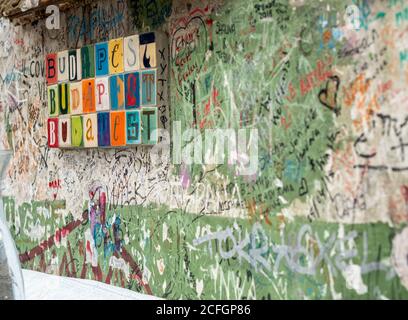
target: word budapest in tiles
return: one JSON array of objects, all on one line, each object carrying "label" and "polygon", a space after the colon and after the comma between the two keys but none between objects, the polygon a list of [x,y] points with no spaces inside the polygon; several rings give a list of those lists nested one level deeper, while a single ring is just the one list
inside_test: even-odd
[{"label": "word budapest in tiles", "polygon": [[161,110],[167,110],[168,62],[168,41],[164,34],[151,32],[139,35],[132,35],[86,46],[79,48],[46,54],[46,80],[48,88],[48,144],[50,148],[113,148],[140,145],[156,145],[159,139],[157,129],[162,128],[163,119],[168,120]]}]

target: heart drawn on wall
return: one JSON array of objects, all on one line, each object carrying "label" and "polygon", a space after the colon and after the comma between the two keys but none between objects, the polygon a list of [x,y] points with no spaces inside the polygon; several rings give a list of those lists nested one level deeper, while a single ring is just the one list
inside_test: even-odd
[{"label": "heart drawn on wall", "polygon": [[340,114],[340,109],[337,105],[337,96],[340,84],[340,80],[338,76],[330,76],[326,84],[326,88],[321,90],[319,93],[318,98],[319,96],[319,101],[325,106],[331,110],[334,111],[337,116]]},{"label": "heart drawn on wall", "polygon": [[173,71],[177,86],[178,93],[190,101],[191,99],[191,83],[193,83],[204,65],[206,57],[206,53],[213,47],[208,45],[209,40],[208,35],[207,25],[212,25],[201,16],[195,16],[186,21],[180,21],[178,27],[174,32],[172,36],[171,51],[172,62],[174,66]]}]

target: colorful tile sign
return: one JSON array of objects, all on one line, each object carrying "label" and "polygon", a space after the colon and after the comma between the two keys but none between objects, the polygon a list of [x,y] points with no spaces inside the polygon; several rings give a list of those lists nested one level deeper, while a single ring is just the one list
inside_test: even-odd
[{"label": "colorful tile sign", "polygon": [[157,84],[159,80],[157,74],[158,56],[155,33],[148,33],[140,35],[133,35],[79,48],[46,55],[46,79],[48,87],[48,108],[49,118],[47,123],[48,135],[48,144],[50,148],[97,148],[133,146],[142,144],[149,145],[157,144],[158,113],[157,104]]}]

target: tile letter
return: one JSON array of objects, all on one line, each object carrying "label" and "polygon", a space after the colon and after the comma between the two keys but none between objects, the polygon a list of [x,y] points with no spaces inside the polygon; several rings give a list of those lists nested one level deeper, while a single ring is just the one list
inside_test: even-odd
[{"label": "tile letter", "polygon": [[82,101],[83,103],[82,90],[82,83],[80,82],[74,82],[76,83],[71,83],[69,88],[70,92],[69,103],[70,101],[70,110],[71,114],[82,114],[83,112]]},{"label": "tile letter", "polygon": [[126,72],[135,71],[139,69],[139,37],[138,35],[135,35],[124,38],[124,64],[125,70]]},{"label": "tile letter", "polygon": [[59,104],[58,89],[58,85],[48,86],[48,102],[49,116],[53,117],[59,115]]},{"label": "tile letter", "polygon": [[106,111],[110,110],[110,106],[109,85],[109,81],[108,77],[104,77],[102,78],[97,78],[95,79],[96,109],[98,111]]},{"label": "tile letter", "polygon": [[69,116],[64,116],[59,118],[59,133],[58,131],[59,137],[59,146],[60,148],[64,148],[71,147],[71,120]]},{"label": "tile letter", "polygon": [[48,85],[52,84],[56,84],[58,81],[57,59],[57,54],[55,53],[51,53],[53,54],[48,54],[46,57],[46,77],[47,83]]},{"label": "tile letter", "polygon": [[127,145],[140,144],[141,142],[141,135],[140,116],[140,112],[141,111],[138,110],[134,111],[130,111],[126,113],[126,137]]},{"label": "tile letter", "polygon": [[61,115],[65,115],[70,113],[70,109],[69,96],[70,96],[69,85],[68,83],[62,83],[58,84],[59,107],[59,110]]},{"label": "tile letter", "polygon": [[119,39],[110,40],[108,45],[109,55],[109,73],[112,74],[123,73],[124,71],[124,67],[123,46],[123,38],[119,38]]},{"label": "tile letter", "polygon": [[108,112],[102,112],[97,114],[98,135],[98,145],[101,147],[109,147],[110,145],[110,113]]},{"label": "tile letter", "polygon": [[142,100],[141,104],[144,106],[156,105],[156,73],[155,69],[150,71],[144,71],[141,73],[142,89]]},{"label": "tile letter", "polygon": [[48,144],[49,148],[58,148],[59,143],[58,138],[58,118],[50,118],[52,119],[48,119],[47,123],[48,135]]},{"label": "tile letter", "polygon": [[143,126],[142,134],[142,138],[143,144],[145,144],[152,145],[157,144],[157,132],[156,130],[158,126],[157,119],[158,121],[157,113],[157,109],[155,108],[143,108],[142,111],[142,128]]},{"label": "tile letter", "polygon": [[125,96],[124,89],[124,79],[123,75],[114,75],[109,78],[109,88],[111,103],[111,109],[114,110],[120,110],[124,109]]},{"label": "tile letter", "polygon": [[98,140],[97,115],[95,112],[94,114],[90,114],[86,115],[83,116],[83,125],[84,147],[87,148],[97,147],[98,145]]},{"label": "tile letter", "polygon": [[82,80],[82,85],[83,105],[83,112],[86,113],[91,113],[96,112],[95,97],[95,80],[93,79]]},{"label": "tile letter", "polygon": [[72,116],[71,119],[71,138],[72,146],[75,147],[82,147],[83,145],[83,125],[82,116]]},{"label": "tile letter", "polygon": [[123,111],[119,111],[117,112],[111,112],[111,117],[110,122],[111,120],[110,134],[111,146],[119,147],[120,146],[125,146],[126,144],[126,135],[125,133],[126,129],[126,125],[125,112]]},{"label": "tile letter", "polygon": [[96,76],[105,76],[109,74],[109,65],[108,61],[109,57],[108,52],[108,44],[109,43],[105,42],[103,43],[99,43],[95,45],[95,60]]},{"label": "tile letter", "polygon": [[125,75],[125,85],[126,105],[126,109],[131,109],[138,108],[140,105],[140,86],[139,73],[135,72],[133,73],[129,73]]}]

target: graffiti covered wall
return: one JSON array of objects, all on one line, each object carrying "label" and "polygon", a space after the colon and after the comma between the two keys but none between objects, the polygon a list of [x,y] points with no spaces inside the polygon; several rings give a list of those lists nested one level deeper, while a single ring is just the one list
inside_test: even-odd
[{"label": "graffiti covered wall", "polygon": [[[15,152],[5,179],[3,207],[18,248],[23,267],[48,273],[96,280],[165,298],[214,299],[408,299],[408,166],[406,157],[408,120],[406,87],[408,80],[407,3],[401,0],[299,1],[270,0],[232,1],[138,1],[137,5],[121,0],[105,0],[65,12],[61,17],[61,31],[47,30],[42,22],[17,28],[4,19],[0,20],[0,139],[2,148],[10,148]],[[194,162],[176,161],[177,153],[164,152],[162,157],[152,157],[151,148],[141,146],[129,149],[51,150],[47,147],[47,88],[45,83],[44,58],[46,54],[152,30],[164,30],[169,36],[169,47],[159,48],[164,60],[157,72],[169,72],[172,80],[158,89],[158,101],[165,90],[169,90],[170,104],[165,101],[158,106],[162,127],[171,131],[176,127],[183,133],[179,147],[183,154],[193,154]],[[209,131],[220,137],[227,130],[248,132],[247,147],[225,157],[229,159],[217,165],[208,160],[215,152],[199,152],[202,134]],[[256,144],[256,171],[243,171]],[[163,151],[169,151],[170,146],[164,143]],[[177,142],[173,134],[172,149]]]}]

